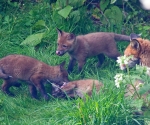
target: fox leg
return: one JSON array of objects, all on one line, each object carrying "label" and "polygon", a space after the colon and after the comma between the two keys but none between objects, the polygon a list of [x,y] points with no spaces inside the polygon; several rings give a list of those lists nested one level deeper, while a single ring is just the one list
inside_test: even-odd
[{"label": "fox leg", "polygon": [[80,61],[78,61],[78,72],[81,72],[86,61],[84,60]]},{"label": "fox leg", "polygon": [[74,58],[70,57],[70,61],[68,67],[68,72],[72,72],[73,70],[74,64],[75,66],[76,60]]},{"label": "fox leg", "polygon": [[7,80],[4,80],[3,84],[2,85],[2,91],[10,96],[14,96],[14,94],[9,91],[9,89],[12,85],[12,83]]},{"label": "fox leg", "polygon": [[105,58],[104,54],[100,54],[96,57],[98,57],[98,60],[97,67],[99,67],[104,63],[102,62],[106,59]]},{"label": "fox leg", "polygon": [[15,82],[11,85],[15,87],[20,87],[21,85],[21,83],[17,82]]},{"label": "fox leg", "polygon": [[33,98],[37,99],[37,90],[35,86],[31,84],[29,84],[29,90],[32,97]]},{"label": "fox leg", "polygon": [[[43,78],[44,77],[38,74],[34,74],[36,75],[31,76],[30,80],[34,85],[41,93],[43,96],[45,100],[49,100],[49,97],[45,90],[45,88],[42,82]],[[33,89],[32,86],[31,89]],[[32,94],[32,96],[33,96],[33,95]]]}]

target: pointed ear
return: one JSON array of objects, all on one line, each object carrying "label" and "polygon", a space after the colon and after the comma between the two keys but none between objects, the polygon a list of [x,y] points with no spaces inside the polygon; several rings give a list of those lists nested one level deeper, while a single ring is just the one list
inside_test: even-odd
[{"label": "pointed ear", "polygon": [[70,33],[67,38],[69,40],[71,40],[75,39],[76,36],[72,33]]},{"label": "pointed ear", "polygon": [[61,29],[56,28],[58,35],[58,37],[61,37],[63,32],[64,31],[59,30]]},{"label": "pointed ear", "polygon": [[134,39],[130,42],[131,47],[137,50],[140,48],[140,44],[139,44],[138,40]]},{"label": "pointed ear", "polygon": [[65,61],[63,61],[60,65],[60,70],[62,71],[64,69]]},{"label": "pointed ear", "polygon": [[134,39],[140,38],[141,36],[141,34],[139,34],[131,33],[130,36],[130,41],[132,41]]}]

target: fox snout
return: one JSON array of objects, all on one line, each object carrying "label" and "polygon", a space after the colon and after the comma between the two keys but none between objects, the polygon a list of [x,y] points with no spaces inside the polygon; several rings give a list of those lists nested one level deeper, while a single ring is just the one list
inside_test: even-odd
[{"label": "fox snout", "polygon": [[58,51],[57,49],[56,54],[59,56],[61,56],[65,54],[63,51]]}]

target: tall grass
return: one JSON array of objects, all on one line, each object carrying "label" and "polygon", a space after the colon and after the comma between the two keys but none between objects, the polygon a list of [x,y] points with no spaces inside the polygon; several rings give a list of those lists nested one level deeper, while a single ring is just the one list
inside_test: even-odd
[{"label": "tall grass", "polygon": [[[68,99],[67,100],[54,98],[52,97],[50,101],[46,102],[43,100],[35,100],[31,98],[29,94],[28,87],[24,85],[20,88],[11,87],[11,91],[16,94],[16,97],[12,98],[0,92],[0,124],[3,125],[56,125],[119,125],[126,125],[124,124],[132,125],[143,124],[141,118],[135,118],[132,113],[132,110],[129,105],[130,102],[124,98],[124,88],[117,89],[114,84],[114,77],[116,73],[120,71],[116,65],[115,61],[107,58],[102,67],[97,69],[95,65],[96,65],[97,60],[95,57],[88,59],[84,69],[84,78],[90,78],[97,79],[103,82],[104,86],[103,90],[99,94],[93,93],[93,96],[91,98],[87,96],[86,99],[82,99],[78,98],[74,100]],[[2,17],[0,24],[1,29],[0,32],[0,46],[1,50],[0,57],[2,57],[11,54],[21,54],[31,56],[46,63],[50,65],[56,65],[65,60],[66,60],[66,68],[68,64],[69,58],[67,54],[62,57],[56,56],[55,52],[56,48],[56,44],[57,34],[55,30],[56,26],[64,30],[72,32],[72,31],[77,34],[83,34],[96,31],[109,31],[113,32],[113,30],[110,30],[105,27],[98,27],[92,24],[91,20],[86,16],[84,16],[84,9],[80,11],[83,12],[83,16],[76,26],[71,24],[73,23],[68,20],[64,20],[58,24],[55,21],[52,17],[52,10],[50,9],[50,5],[45,2],[33,5],[29,3],[21,9],[17,8],[10,8],[16,13],[12,13],[6,10],[6,14],[0,13]],[[35,47],[25,46],[20,46],[20,43],[30,34],[46,31],[46,34],[42,41],[39,45]],[[81,75],[77,73],[77,68],[75,68],[73,72],[69,75],[69,80],[74,80],[81,79]],[[44,20],[49,30],[44,27],[38,27],[37,29],[32,26],[39,20]],[[126,47],[127,43],[118,43],[118,48],[122,53],[125,47]],[[2,84],[1,80],[0,84]]]}]

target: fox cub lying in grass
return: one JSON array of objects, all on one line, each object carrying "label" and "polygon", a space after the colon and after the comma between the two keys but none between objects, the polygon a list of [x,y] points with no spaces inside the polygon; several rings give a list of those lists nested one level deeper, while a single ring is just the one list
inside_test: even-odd
[{"label": "fox cub lying in grass", "polygon": [[66,70],[64,68],[64,62],[57,66],[50,66],[33,58],[27,56],[21,55],[10,55],[5,57],[0,60],[0,79],[1,77],[4,81],[2,85],[2,91],[7,94],[11,96],[15,96],[9,90],[10,87],[13,86],[19,87],[20,85],[19,81],[23,81],[27,83],[28,83],[30,92],[32,97],[37,99],[37,89],[40,91],[46,101],[47,99],[48,101],[49,97],[45,90],[44,84],[47,80],[51,82],[53,82],[59,85],[62,85],[64,81],[65,82],[68,82],[68,74]]},{"label": "fox cub lying in grass", "polygon": [[80,80],[72,81],[67,83],[63,83],[65,84],[61,86],[62,87],[53,93],[54,97],[65,97],[67,96],[73,98],[79,96],[77,97],[84,98],[85,93],[86,94],[90,96],[92,95],[93,88],[95,88],[96,92],[97,92],[102,88],[103,84],[97,80],[91,79],[86,79],[84,80]]},{"label": "fox cub lying in grass", "polygon": [[98,62],[97,66],[100,66],[103,62],[104,58],[104,54],[105,55],[111,58],[116,59],[120,54],[117,48],[115,40],[119,40],[130,41],[130,37],[125,35],[118,34],[112,33],[104,32],[88,33],[90,34],[76,36],[72,33],[68,33],[57,29],[58,33],[58,37],[57,44],[58,44],[56,52],[57,55],[61,56],[68,52],[70,56],[70,61],[68,67],[68,72],[71,72],[73,69],[74,65],[77,60],[78,64],[78,71],[80,72],[82,69],[85,63],[87,58],[93,56],[97,56],[98,58]]}]

